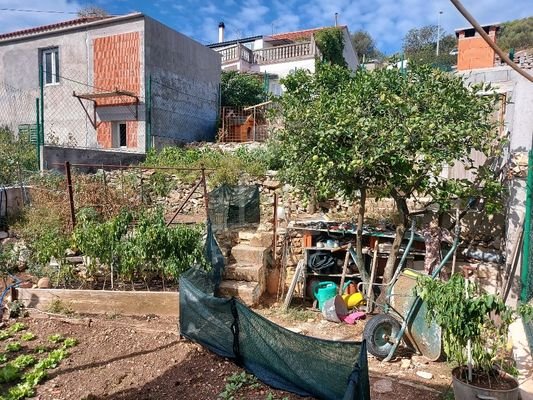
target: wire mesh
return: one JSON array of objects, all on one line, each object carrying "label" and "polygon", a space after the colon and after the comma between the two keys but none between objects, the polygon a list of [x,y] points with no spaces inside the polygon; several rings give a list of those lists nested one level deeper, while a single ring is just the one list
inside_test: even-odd
[{"label": "wire mesh", "polygon": [[218,133],[218,140],[221,142],[246,142],[255,141],[262,142],[268,139],[269,133],[271,129],[271,124],[269,120],[268,115],[273,106],[270,103],[253,107],[222,107],[220,112],[221,120],[220,127]]},{"label": "wire mesh", "polygon": [[183,81],[175,77],[160,77],[151,80],[151,134],[157,145],[187,143],[185,142],[214,139],[215,134],[218,104],[218,93],[207,88],[203,91],[201,86],[195,85],[188,81]]},{"label": "wire mesh", "polygon": [[38,86],[32,90],[25,90],[11,86],[5,83],[0,82],[0,127],[8,128],[12,133],[17,134],[20,132],[27,133],[31,136],[32,141],[36,141],[37,125],[37,112],[36,99],[38,95]]},{"label": "wire mesh", "polygon": [[[97,95],[113,93],[124,88],[95,86],[89,83],[86,71],[65,69],[56,76],[54,83],[44,84],[43,91],[43,118],[44,144],[48,145],[66,147],[99,149],[103,148],[122,147],[129,150],[137,150],[142,141],[140,137],[142,133],[139,128],[143,124],[136,124],[139,116],[139,106],[135,97],[115,95],[110,97],[89,99]],[[127,143],[122,146],[120,140],[114,140],[112,121],[121,119],[128,127]],[[138,101],[145,101],[141,96]],[[119,136],[118,130],[115,136]]]}]

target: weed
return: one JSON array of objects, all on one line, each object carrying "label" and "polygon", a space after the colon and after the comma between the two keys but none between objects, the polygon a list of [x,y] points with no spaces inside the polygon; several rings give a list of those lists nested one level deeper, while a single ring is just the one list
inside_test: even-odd
[{"label": "weed", "polygon": [[0,353],[0,364],[2,364],[6,362],[7,362],[7,355],[2,353],[1,355]]},{"label": "weed", "polygon": [[51,313],[69,315],[73,314],[73,311],[68,304],[59,299],[53,299],[49,304],[47,308],[47,311]]},{"label": "weed", "polygon": [[219,400],[234,400],[236,395],[239,391],[245,387],[258,388],[259,384],[257,380],[254,376],[243,371],[244,372],[239,373],[235,373],[227,378],[225,387],[223,391],[219,395]]},{"label": "weed", "polygon": [[5,348],[6,352],[15,352],[20,351],[22,347],[20,343],[18,342],[14,342],[12,343],[8,343]]},{"label": "weed", "polygon": [[[265,400],[277,400],[278,398],[271,392],[269,392],[266,397]],[[280,399],[281,400],[288,400],[288,397],[282,397],[284,398]]]}]

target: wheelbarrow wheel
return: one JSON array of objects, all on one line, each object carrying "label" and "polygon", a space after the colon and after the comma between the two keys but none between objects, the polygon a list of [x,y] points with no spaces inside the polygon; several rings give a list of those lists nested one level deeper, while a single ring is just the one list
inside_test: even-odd
[{"label": "wheelbarrow wheel", "polygon": [[398,321],[390,315],[386,314],[378,314],[368,321],[364,328],[363,335],[367,342],[367,348],[369,352],[377,358],[382,359],[388,356],[390,350],[393,345],[392,339],[397,335],[401,327]]}]

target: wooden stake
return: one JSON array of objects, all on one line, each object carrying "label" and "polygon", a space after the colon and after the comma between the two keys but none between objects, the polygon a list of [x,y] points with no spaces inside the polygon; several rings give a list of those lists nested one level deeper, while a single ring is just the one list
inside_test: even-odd
[{"label": "wooden stake", "polygon": [[343,266],[342,274],[339,287],[339,295],[343,295],[343,288],[347,271],[348,264],[350,257],[350,253],[349,251],[352,245],[350,242],[348,245]]},{"label": "wooden stake", "polygon": [[72,183],[71,172],[70,164],[67,160],[65,163],[65,167],[67,180],[67,190],[69,199],[70,211],[71,217],[72,229],[74,229],[76,224],[75,209],[73,195]]},{"label": "wooden stake", "polygon": [[371,272],[368,291],[367,300],[367,313],[372,313],[374,308],[373,291],[373,282],[374,282],[377,263],[378,258],[378,254],[379,240],[377,239],[374,246],[373,256],[372,263]]}]

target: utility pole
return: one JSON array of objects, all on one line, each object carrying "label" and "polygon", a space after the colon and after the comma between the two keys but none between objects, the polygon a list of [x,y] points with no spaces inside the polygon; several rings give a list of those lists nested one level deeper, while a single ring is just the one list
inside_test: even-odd
[{"label": "utility pole", "polygon": [[439,11],[438,16],[438,22],[437,29],[438,27],[437,34],[437,39],[436,54],[437,58],[439,56],[440,38],[440,18],[443,13],[443,11]]}]

